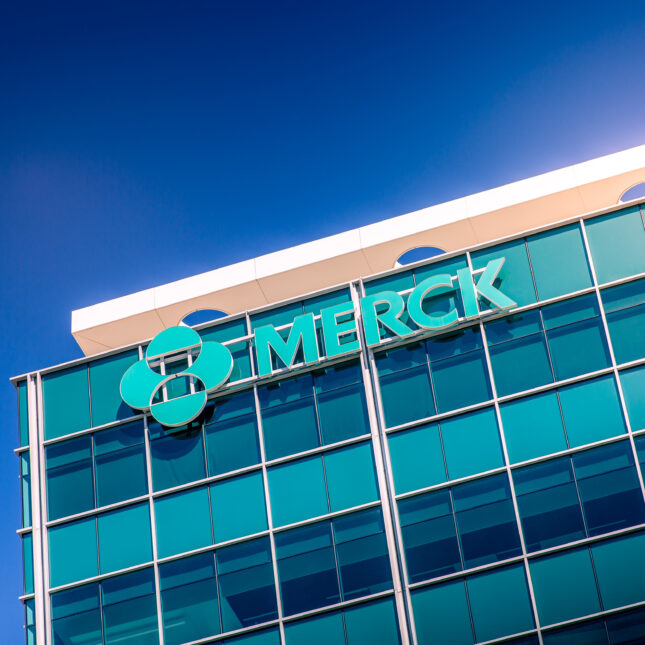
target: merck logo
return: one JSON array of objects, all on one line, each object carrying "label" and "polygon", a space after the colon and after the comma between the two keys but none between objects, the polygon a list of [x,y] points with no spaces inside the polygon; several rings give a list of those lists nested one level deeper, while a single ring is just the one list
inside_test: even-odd
[{"label": "merck logo", "polygon": [[[224,384],[230,376],[233,366],[233,359],[229,349],[216,342],[203,342],[196,331],[186,325],[165,329],[155,337],[146,349],[145,357],[130,367],[121,379],[120,390],[123,400],[133,408],[148,411],[162,425],[170,427],[181,426],[195,419],[205,407],[208,395]],[[175,373],[166,373],[172,369]]]}]

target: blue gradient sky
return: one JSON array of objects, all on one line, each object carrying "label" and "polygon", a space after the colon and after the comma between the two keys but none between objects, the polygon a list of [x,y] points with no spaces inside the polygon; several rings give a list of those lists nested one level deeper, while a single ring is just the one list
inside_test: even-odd
[{"label": "blue gradient sky", "polygon": [[1,350],[0,409],[5,427],[0,439],[0,483],[4,496],[0,520],[0,622],[3,643],[21,643],[22,611],[17,600],[21,587],[17,461],[12,453],[17,441],[15,393],[7,377],[81,356],[68,328],[73,309],[629,147],[645,142],[645,10],[641,2],[373,2],[126,2],[28,3],[5,0],[0,6],[0,174]]}]

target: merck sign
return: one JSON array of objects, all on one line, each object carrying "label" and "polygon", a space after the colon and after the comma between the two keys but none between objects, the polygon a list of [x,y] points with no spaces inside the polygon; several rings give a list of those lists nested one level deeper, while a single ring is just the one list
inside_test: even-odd
[{"label": "merck sign", "polygon": [[[320,326],[324,348],[319,348],[316,319],[312,312],[295,317],[285,337],[271,324],[255,328],[253,341],[259,378],[269,376],[278,369],[293,368],[301,349],[302,360],[298,365],[307,365],[361,351],[361,335],[358,328],[360,319],[367,348],[382,344],[381,329],[386,328],[396,337],[405,338],[428,331],[444,330],[483,315],[514,308],[516,303],[493,285],[506,259],[498,258],[489,262],[483,270],[474,275],[469,268],[459,269],[455,277],[448,274],[440,274],[424,279],[410,291],[407,300],[396,291],[385,291],[361,298],[359,317],[351,300],[322,310],[320,314]],[[215,342],[203,342],[197,332],[190,327],[180,326],[164,330],[153,339],[147,349],[145,357],[130,367],[123,376],[121,383],[121,397],[131,407],[150,412],[157,421],[170,427],[183,425],[196,418],[206,405],[207,395],[225,385],[233,369],[233,358],[227,347]],[[440,315],[428,313],[430,299],[459,289],[465,315],[460,319],[456,307]],[[194,357],[189,365],[179,373],[167,374],[161,366],[166,358],[186,352]],[[191,392],[169,399],[167,385],[172,379],[189,376],[193,382]],[[477,301],[481,298],[491,304],[492,309],[480,313]],[[413,328],[404,322],[403,315],[407,309],[407,318],[417,327]],[[194,383],[200,384],[196,392]]]}]

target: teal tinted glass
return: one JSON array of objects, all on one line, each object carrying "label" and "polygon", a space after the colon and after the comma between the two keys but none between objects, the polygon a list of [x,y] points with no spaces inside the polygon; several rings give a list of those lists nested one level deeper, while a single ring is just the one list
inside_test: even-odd
[{"label": "teal tinted glass", "polygon": [[17,384],[18,400],[19,422],[19,446],[22,447],[29,445],[29,430],[28,407],[28,402],[27,381],[22,381]]},{"label": "teal tinted glass", "polygon": [[22,536],[23,558],[23,568],[24,594],[29,594],[34,593],[33,545],[32,533],[27,533]]},{"label": "teal tinted glass", "polygon": [[598,281],[601,284],[632,275],[645,272],[645,257],[643,253],[645,246],[645,228],[639,206],[634,206],[614,213],[589,219],[584,222]]},{"label": "teal tinted glass", "polygon": [[418,645],[434,645],[438,643],[449,643],[453,645],[472,645],[474,641],[472,632],[465,586],[463,579],[412,591],[412,602]]},{"label": "teal tinted glass", "polygon": [[[367,643],[376,643],[381,642],[393,645],[400,643],[400,639],[394,602],[391,597],[355,606],[345,610],[345,623],[347,635],[347,645],[363,645]],[[335,641],[327,641],[330,643]]]},{"label": "teal tinted glass", "polygon": [[378,500],[378,491],[371,442],[365,442],[327,453],[323,457],[327,481],[330,509],[333,512]]},{"label": "teal tinted glass", "polygon": [[98,575],[96,524],[95,518],[88,518],[50,528],[48,532],[49,542],[50,570],[50,586],[54,587]]},{"label": "teal tinted glass", "polygon": [[205,478],[206,474],[204,439],[201,425],[194,423],[189,428],[178,432],[168,433],[157,423],[149,423],[150,447],[153,486],[155,490],[161,490]]},{"label": "teal tinted glass", "polygon": [[211,484],[210,490],[214,535],[214,539],[216,543],[256,533],[268,529],[262,471],[251,473]]},{"label": "teal tinted glass", "polygon": [[22,520],[22,527],[25,528],[31,526],[31,489],[30,466],[30,451],[28,450],[20,454],[21,484],[21,498]]},{"label": "teal tinted glass", "polygon": [[608,610],[623,606],[637,603],[645,599],[645,533],[635,534],[595,544],[591,547],[592,555],[604,610]]},{"label": "teal tinted glass", "polygon": [[392,427],[434,415],[436,411],[430,381],[430,375],[427,365],[417,367],[392,374],[380,376],[379,381],[381,397],[386,426]]},{"label": "teal tinted glass", "polygon": [[137,349],[105,358],[89,363],[89,375],[91,399],[91,407],[92,425],[96,426],[132,416],[135,412],[122,400],[119,387],[121,380],[125,372],[139,357]]},{"label": "teal tinted glass", "polygon": [[595,293],[543,307],[542,312],[550,355],[556,380],[566,379],[582,374],[609,367],[611,362],[605,334]]},{"label": "teal tinted glass", "polygon": [[45,433],[45,439],[53,439],[91,426],[90,418],[88,372],[86,364],[49,374],[43,377],[44,417]]},{"label": "teal tinted glass", "polygon": [[645,357],[645,280],[642,279],[602,290],[601,295],[606,313],[607,323],[616,360],[618,364],[627,362]]},{"label": "teal tinted glass", "polygon": [[447,478],[438,424],[429,424],[388,435],[388,442],[396,493],[400,494],[440,483],[447,480]]},{"label": "teal tinted glass", "polygon": [[104,638],[105,645],[115,645],[130,641],[139,645],[157,645],[159,641],[155,593],[154,571],[150,568],[104,580],[101,585],[102,595]]},{"label": "teal tinted glass", "polygon": [[168,645],[176,645],[218,634],[220,630],[219,608],[214,556],[210,553],[205,553],[159,565],[159,575],[164,631],[164,642]]},{"label": "teal tinted glass", "polygon": [[645,397],[641,396],[645,388],[645,366],[641,366],[622,371],[619,374],[625,400],[628,415],[632,431],[637,431],[645,428]]},{"label": "teal tinted glass", "polygon": [[623,417],[618,391],[613,375],[606,376],[560,388],[558,392],[562,408],[566,431],[570,447],[576,447],[625,433],[626,427]]},{"label": "teal tinted glass", "polygon": [[103,506],[144,495],[148,492],[144,440],[144,428],[142,422],[138,422],[98,432],[93,435],[94,446],[95,478],[97,506]]},{"label": "teal tinted glass", "polygon": [[210,476],[221,474],[258,463],[260,459],[260,451],[253,391],[248,391],[221,399],[217,399],[211,415],[207,414],[207,419],[205,429],[205,437],[207,456],[208,472]]},{"label": "teal tinted glass", "polygon": [[212,535],[208,489],[202,487],[163,497],[154,500],[158,551],[158,557],[164,557],[173,555],[212,544]]},{"label": "teal tinted glass", "polygon": [[503,465],[503,457],[495,412],[493,408],[487,408],[475,412],[446,419],[440,423],[448,474],[449,479],[455,479],[490,470]]},{"label": "teal tinted glass", "polygon": [[265,537],[229,546],[216,551],[216,560],[222,627],[225,632],[269,621],[278,618],[275,583],[273,572],[270,541],[268,537]]},{"label": "teal tinted glass", "polygon": [[98,527],[99,554],[101,573],[107,573],[144,563],[152,560],[152,553],[149,506],[146,502],[99,515],[97,519]]},{"label": "teal tinted glass", "polygon": [[90,645],[102,645],[102,624],[99,600],[100,589],[98,582],[74,588],[54,594],[51,598],[52,634],[55,643],[86,643]]},{"label": "teal tinted glass", "polygon": [[273,521],[276,526],[284,525],[325,514],[329,512],[322,460],[320,455],[311,457],[273,467],[268,470],[268,475]]},{"label": "teal tinted glass", "polygon": [[[518,306],[530,304],[536,301],[536,295],[525,240],[519,239],[474,252],[471,255],[474,270],[485,268],[489,261],[504,257],[505,261],[502,267],[495,284],[502,292],[516,302]],[[490,309],[488,302],[480,303],[480,310]]]},{"label": "teal tinted glass", "polygon": [[379,293],[383,291],[401,291],[413,288],[415,284],[414,276],[412,271],[408,270],[402,272],[368,281],[366,281],[364,286],[366,295],[371,295]]},{"label": "teal tinted glass", "polygon": [[346,642],[344,621],[342,612],[331,612],[303,620],[287,623],[285,626],[285,639],[287,645],[328,645],[332,644],[344,645]]},{"label": "teal tinted glass", "polygon": [[600,611],[600,605],[592,565],[588,548],[585,547],[530,561],[530,571],[541,624],[546,625],[560,622]]},{"label": "teal tinted glass", "polygon": [[490,399],[492,395],[487,366],[479,328],[473,327],[448,335],[443,335],[427,341],[428,352],[430,357],[433,389],[439,413],[468,406]]},{"label": "teal tinted glass", "polygon": [[92,457],[92,440],[90,436],[83,436],[76,439],[68,440],[48,446],[45,450],[46,458],[46,466],[48,517],[52,520],[89,510],[94,507],[94,491]]},{"label": "teal tinted glass", "polygon": [[574,292],[592,286],[591,274],[587,260],[580,225],[577,223],[561,227],[531,236],[526,239],[539,300],[543,300]]},{"label": "teal tinted glass", "polygon": [[224,643],[224,645],[280,645],[281,642],[279,628],[271,628],[253,632],[238,637],[225,639],[224,641],[217,641],[220,643]]},{"label": "teal tinted glass", "polygon": [[543,393],[525,398],[515,400],[499,405],[510,462],[519,462],[552,453],[567,449],[567,445],[557,393],[553,391]]},{"label": "teal tinted glass", "polygon": [[[474,628],[477,642],[487,641],[533,629],[535,627],[524,568],[521,564],[495,570],[467,578],[467,587]],[[503,606],[503,611],[498,610]]]},{"label": "teal tinted glass", "polygon": [[[428,277],[444,274],[448,274],[452,277],[456,277],[458,270],[468,268],[467,258],[464,255],[434,263],[414,269],[415,281],[418,284]],[[425,301],[423,308],[425,312],[436,316],[445,315],[455,308],[457,309],[459,315],[463,316],[463,306],[461,300],[461,295],[459,289],[455,289],[434,297],[429,298],[426,306]],[[457,283],[453,282],[453,286],[457,287]]]},{"label": "teal tinted glass", "polygon": [[[553,382],[553,374],[544,334],[540,331],[541,327],[539,312],[531,311],[520,315],[516,315],[486,324],[486,332],[489,345],[489,353],[498,396],[502,396],[530,389]],[[522,370],[517,369],[517,365],[522,365]]]},{"label": "teal tinted glass", "polygon": [[300,377],[285,380],[262,387],[259,391],[266,458],[269,460],[315,448],[320,445],[320,440],[313,393],[313,383],[311,374],[306,374]]},{"label": "teal tinted glass", "polygon": [[317,410],[323,444],[330,444],[363,434],[369,433],[369,425],[360,365],[356,360],[352,362],[329,368],[322,372],[314,373],[314,384],[316,392]]}]

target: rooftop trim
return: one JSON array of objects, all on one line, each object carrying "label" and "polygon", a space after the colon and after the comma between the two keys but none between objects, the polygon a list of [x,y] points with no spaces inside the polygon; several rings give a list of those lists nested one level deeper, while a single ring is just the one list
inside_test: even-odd
[{"label": "rooftop trim", "polygon": [[616,206],[624,192],[635,184],[645,181],[645,145],[633,148],[368,225],[104,302],[72,312],[72,333],[86,356],[146,340],[166,328],[177,324],[187,315],[199,309],[214,309],[234,314],[391,269],[402,254],[418,246],[437,246],[449,252],[481,244],[594,211]]}]

